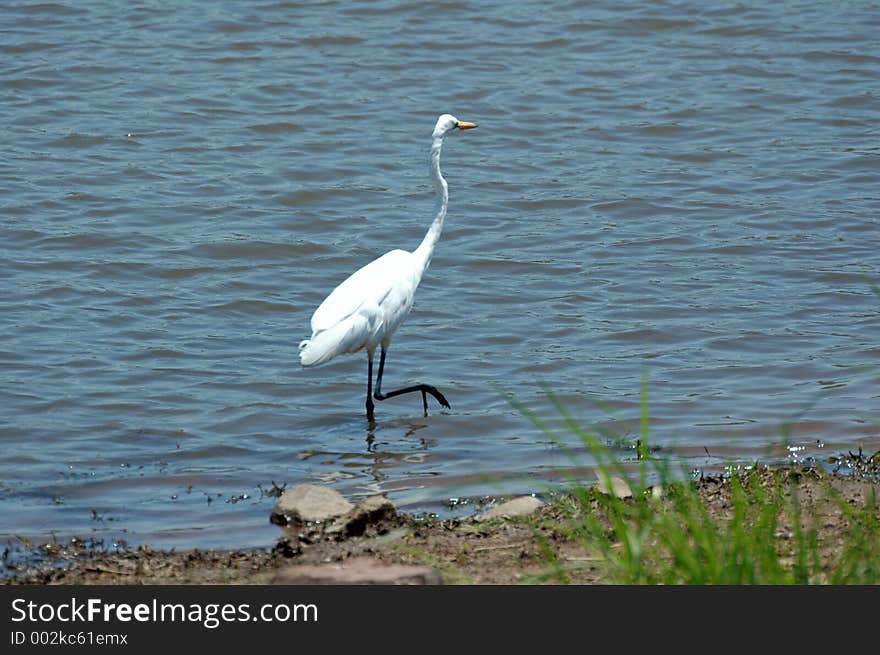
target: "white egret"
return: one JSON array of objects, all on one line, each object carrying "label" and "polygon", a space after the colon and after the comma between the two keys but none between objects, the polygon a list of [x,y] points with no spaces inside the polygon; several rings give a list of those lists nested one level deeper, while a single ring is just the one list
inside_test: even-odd
[{"label": "white egret", "polygon": [[[431,395],[443,406],[449,408],[449,404],[441,392],[431,385],[419,384],[384,393],[381,389],[386,355],[393,334],[411,310],[416,290],[429,265],[444,224],[448,203],[448,186],[440,170],[440,157],[443,138],[454,131],[475,128],[476,124],[459,120],[451,115],[440,115],[433,132],[430,159],[431,178],[438,197],[437,213],[420,245],[414,251],[392,250],[358,270],[337,286],[315,311],[311,319],[312,336],[299,344],[300,363],[306,367],[324,363],[339,355],[366,350],[368,362],[368,379],[366,401],[367,419],[372,422],[374,418],[374,398],[379,401],[406,393],[421,392],[424,410],[427,414],[427,394]],[[374,354],[377,347],[381,347],[375,393],[372,392],[372,375]]]}]

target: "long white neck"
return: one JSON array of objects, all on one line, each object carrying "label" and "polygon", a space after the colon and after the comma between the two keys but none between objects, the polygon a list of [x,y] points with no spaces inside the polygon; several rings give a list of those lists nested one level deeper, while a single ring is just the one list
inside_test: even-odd
[{"label": "long white neck", "polygon": [[433,139],[430,155],[430,165],[431,177],[437,196],[437,206],[436,215],[419,247],[413,252],[420,266],[419,280],[430,264],[433,253],[442,231],[447,211],[448,201],[448,186],[440,171],[440,156],[442,145],[442,136],[438,136]]}]

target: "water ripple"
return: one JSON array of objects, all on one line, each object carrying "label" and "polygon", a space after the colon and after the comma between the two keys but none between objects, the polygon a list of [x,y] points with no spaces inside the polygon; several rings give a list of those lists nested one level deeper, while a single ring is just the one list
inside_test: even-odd
[{"label": "water ripple", "polygon": [[[0,348],[0,535],[98,534],[174,546],[265,545],[276,536],[266,520],[272,501],[257,486],[321,480],[354,497],[383,491],[413,510],[441,510],[444,497],[541,490],[570,459],[510,406],[498,390],[512,393],[547,421],[557,418],[540,385],[555,391],[576,417],[625,445],[639,431],[640,380],[647,375],[653,441],[688,466],[717,465],[719,458],[787,460],[790,441],[818,457],[835,448],[878,449],[877,389],[880,250],[877,245],[878,122],[876,8],[865,1],[828,9],[811,3],[731,4],[604,2],[581,4],[552,0],[536,13],[528,3],[397,2],[136,3],[127,8],[88,0],[7,6],[0,93],[5,158],[0,165],[0,324],[5,338]],[[441,111],[480,123],[480,129],[448,139],[442,155],[451,198],[446,228],[411,314],[388,353],[387,385],[431,382],[447,393],[453,409],[422,417],[419,398],[382,402],[372,431],[363,419],[366,367],[362,354],[303,371],[295,361],[313,309],[348,273],[391,248],[415,248],[431,218],[434,199],[426,171],[430,129]],[[572,473],[590,480],[593,462],[580,444],[571,443]]]}]

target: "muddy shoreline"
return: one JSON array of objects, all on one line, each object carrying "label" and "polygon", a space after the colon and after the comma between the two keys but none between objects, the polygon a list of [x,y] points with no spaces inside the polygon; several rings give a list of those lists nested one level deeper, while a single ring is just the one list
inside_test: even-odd
[{"label": "muddy shoreline", "polygon": [[[164,551],[145,546],[111,552],[79,540],[31,547],[33,552],[13,556],[8,547],[3,555],[3,584],[267,584],[284,579],[279,574],[298,566],[324,566],[365,557],[382,564],[413,565],[432,568],[445,584],[490,584],[555,583],[560,562],[566,567],[566,582],[585,584],[612,582],[600,558],[568,529],[573,517],[569,500],[561,496],[522,516],[503,516],[481,521],[474,517],[443,520],[420,519],[397,512],[391,505],[329,531],[328,526],[304,528],[288,526],[274,548],[230,551],[212,550]],[[796,480],[796,501],[817,527],[820,552],[831,561],[845,530],[846,519],[829,494],[854,506],[864,505],[871,494],[880,495],[880,478],[875,470],[845,475],[804,467],[786,467],[762,471],[764,480],[792,488]],[[719,522],[731,520],[731,485],[728,476],[706,476],[695,482],[699,496],[712,519]],[[782,548],[789,537],[781,524],[779,537]]]}]

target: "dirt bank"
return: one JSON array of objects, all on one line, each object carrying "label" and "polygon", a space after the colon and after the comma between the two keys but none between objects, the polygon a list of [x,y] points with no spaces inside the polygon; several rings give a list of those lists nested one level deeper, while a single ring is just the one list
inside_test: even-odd
[{"label": "dirt bank", "polygon": [[[586,505],[561,496],[529,516],[476,522],[473,518],[449,520],[418,520],[392,511],[359,535],[289,534],[270,550],[224,552],[212,551],[165,552],[145,546],[119,552],[103,552],[79,541],[35,548],[38,557],[10,560],[8,551],[4,556],[7,584],[269,584],[280,569],[296,564],[320,564],[365,555],[390,563],[427,565],[435,568],[448,584],[476,583],[493,584],[557,582],[564,581],[584,584],[612,582],[600,556],[572,528]],[[818,552],[830,563],[847,533],[847,520],[840,502],[862,508],[872,492],[880,491],[877,475],[845,476],[812,469],[762,469],[757,477],[758,484],[775,485],[792,498],[817,531]],[[719,523],[732,520],[732,487],[727,477],[708,476],[696,482],[700,500],[713,520]],[[781,550],[791,538],[791,527],[782,519],[776,531]]]}]

